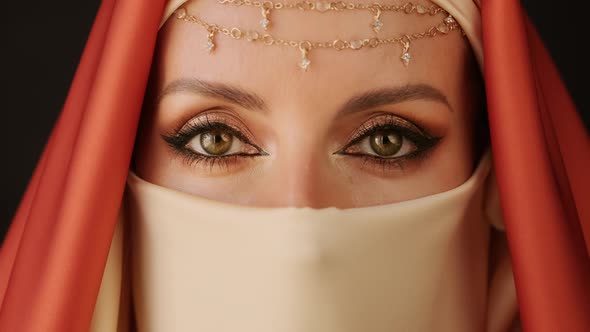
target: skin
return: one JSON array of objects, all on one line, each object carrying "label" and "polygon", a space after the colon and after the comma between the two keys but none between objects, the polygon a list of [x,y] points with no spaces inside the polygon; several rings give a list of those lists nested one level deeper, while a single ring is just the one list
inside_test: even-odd
[{"label": "skin", "polygon": [[[311,65],[306,73],[297,66],[301,54],[296,48],[267,46],[217,35],[215,52],[209,55],[204,48],[206,33],[202,27],[171,17],[160,32],[152,73],[136,147],[134,170],[143,179],[162,186],[220,201],[254,206],[273,207],[351,208],[392,203],[425,196],[449,190],[463,183],[472,173],[482,145],[476,135],[482,108],[481,83],[478,70],[466,39],[457,30],[446,35],[412,42],[410,50],[412,61],[406,68],[399,59],[401,51],[400,45],[389,45],[355,51],[315,50],[310,53]],[[370,13],[360,11],[322,13],[291,11],[273,11],[271,34],[285,38],[327,40],[372,37]],[[261,150],[242,142],[229,131],[224,134],[233,137],[233,151],[259,155],[218,159],[198,159],[171,146],[165,137],[176,137],[188,124],[223,123],[240,132]],[[364,128],[393,123],[411,124],[421,129],[421,134],[439,140],[423,153],[414,151],[417,145],[405,135],[401,152],[415,152],[416,158],[400,156],[392,158],[366,157],[375,153],[366,139],[364,145],[350,148],[356,155],[343,154],[343,150]],[[256,25],[260,18],[260,9],[227,5],[208,1],[187,3],[188,13],[224,27],[237,27],[262,30]],[[442,22],[442,14],[435,17],[386,13],[381,17],[385,25],[379,36],[399,35],[400,31],[420,32]],[[201,136],[197,135],[187,146],[199,150]],[[382,134],[404,136],[400,130],[388,128]],[[218,93],[232,90],[231,101]],[[243,98],[242,92],[248,93],[250,98]]]}]

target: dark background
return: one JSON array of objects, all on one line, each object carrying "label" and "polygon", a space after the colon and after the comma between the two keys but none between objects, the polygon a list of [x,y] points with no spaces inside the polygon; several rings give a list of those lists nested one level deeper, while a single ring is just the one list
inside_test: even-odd
[{"label": "dark background", "polygon": [[[3,37],[0,43],[2,91],[1,99],[2,105],[0,140],[0,237],[1,240],[11,220],[58,114],[63,104],[99,4],[98,0],[62,0],[58,1],[22,1],[19,5],[11,4],[3,5]],[[582,1],[563,0],[558,2],[545,0],[523,0],[522,2],[546,43],[578,107],[582,112],[586,124],[590,129],[590,104],[586,87],[588,54],[582,54],[582,45],[588,43],[588,29],[584,23],[590,17],[582,17],[584,12],[579,5]]]}]

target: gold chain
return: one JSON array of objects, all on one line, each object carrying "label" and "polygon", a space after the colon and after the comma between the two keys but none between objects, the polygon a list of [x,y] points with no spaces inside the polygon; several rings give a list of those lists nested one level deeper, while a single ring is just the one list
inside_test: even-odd
[{"label": "gold chain", "polygon": [[408,2],[401,5],[393,4],[386,4],[374,3],[370,4],[339,1],[328,1],[322,0],[314,2],[310,1],[288,2],[280,2],[249,0],[217,0],[222,4],[229,4],[239,6],[251,6],[261,8],[262,17],[259,23],[266,32],[271,25],[270,17],[272,10],[291,9],[296,9],[306,11],[314,11],[321,12],[351,10],[370,10],[373,15],[373,21],[371,24],[372,29],[378,33],[383,28],[383,23],[381,20],[381,15],[383,11],[401,12],[407,14],[416,14],[423,15],[428,14],[432,16],[445,11],[440,7],[433,4],[429,6]]},{"label": "gold chain", "polygon": [[[301,60],[298,65],[306,71],[311,63],[309,59],[309,54],[313,49],[358,50],[366,47],[373,48],[383,45],[390,44],[398,44],[402,46],[402,53],[400,57],[403,64],[407,66],[411,60],[411,56],[409,52],[410,42],[428,37],[430,38],[440,35],[447,35],[450,31],[459,29],[458,25],[452,16],[446,16],[441,24],[437,26],[431,26],[428,30],[419,33],[407,34],[385,38],[376,37],[352,40],[347,40],[337,39],[333,41],[328,41],[322,42],[306,40],[290,40],[277,38],[268,33],[260,33],[254,30],[245,30],[237,27],[227,28],[214,24],[206,22],[193,15],[188,14],[185,8],[181,7],[175,13],[177,19],[196,24],[204,28],[207,33],[207,42],[205,48],[211,53],[215,48],[215,36],[219,33],[230,37],[237,40],[244,40],[269,46],[286,46],[299,49],[301,53]],[[249,1],[247,0],[221,0],[224,1]]]},{"label": "gold chain", "polygon": [[270,10],[295,9],[307,11],[312,10],[323,12],[329,11],[356,10],[375,10],[401,12],[408,14],[416,13],[421,15],[426,14],[433,16],[444,10],[436,5],[426,6],[419,4],[416,5],[410,2],[401,5],[372,3],[372,4],[347,2],[341,1],[321,1],[313,2],[309,1],[289,2],[279,2],[275,3],[271,1],[232,0],[217,0],[222,4],[230,4],[238,6],[252,6]]}]

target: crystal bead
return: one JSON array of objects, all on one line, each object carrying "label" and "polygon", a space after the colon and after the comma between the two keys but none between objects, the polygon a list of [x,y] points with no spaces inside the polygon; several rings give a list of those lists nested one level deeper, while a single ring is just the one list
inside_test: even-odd
[{"label": "crystal bead", "polygon": [[416,5],[416,12],[419,14],[424,14],[428,12],[427,8],[425,6],[421,5]]},{"label": "crystal bead", "polygon": [[400,58],[405,66],[407,66],[409,63],[411,59],[411,55],[407,52],[404,52]]},{"label": "crystal bead", "polygon": [[213,49],[214,51],[215,45],[212,40],[208,40],[206,44],[205,45],[205,49],[209,52],[207,53],[212,53]]},{"label": "crystal bead", "polygon": [[445,34],[447,34],[449,31],[449,26],[445,24],[440,24],[437,28],[439,31]]},{"label": "crystal bead", "polygon": [[176,11],[176,16],[178,19],[182,19],[186,17],[187,13],[186,9],[185,8],[181,8]]},{"label": "crystal bead", "polygon": [[265,17],[260,20],[260,25],[264,28],[262,29],[267,30],[268,27],[270,23],[270,21]]},{"label": "crystal bead", "polygon": [[259,36],[258,32],[254,31],[248,31],[246,34],[246,39],[249,41],[254,41],[258,39],[259,37]]},{"label": "crystal bead", "polygon": [[311,62],[307,57],[303,57],[299,63],[299,67],[304,70],[307,71],[308,67],[310,66]]},{"label": "crystal bead", "polygon": [[331,3],[327,1],[319,1],[315,3],[315,10],[319,11],[320,12],[325,12],[331,9]]},{"label": "crystal bead", "polygon": [[372,25],[373,29],[375,32],[379,32],[383,26],[383,22],[379,19],[375,19]]},{"label": "crystal bead", "polygon": [[361,40],[354,40],[350,42],[350,48],[356,50],[361,49],[363,46],[363,41]]},{"label": "crystal bead", "polygon": [[450,25],[454,24],[456,23],[455,19],[451,16],[446,16],[448,17],[445,17],[443,21],[444,21],[445,24]]}]

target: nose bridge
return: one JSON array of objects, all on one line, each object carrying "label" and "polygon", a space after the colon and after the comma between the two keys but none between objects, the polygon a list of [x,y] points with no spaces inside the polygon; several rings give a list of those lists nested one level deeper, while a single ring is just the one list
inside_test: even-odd
[{"label": "nose bridge", "polygon": [[[273,160],[266,176],[269,180],[268,187],[264,191],[276,206],[311,207],[316,208],[325,207],[330,204],[330,193],[334,190],[333,185],[338,183],[332,163],[330,159],[332,152],[329,147],[329,130],[332,124],[332,116],[330,112],[318,111],[332,108],[334,106],[324,98],[316,95],[313,91],[305,91],[305,95],[298,95],[301,89],[295,89],[286,94],[279,112],[274,112],[271,119],[276,135],[276,145],[272,156]],[[293,95],[293,91],[297,91],[297,95]]]},{"label": "nose bridge", "polygon": [[323,183],[321,175],[324,171],[323,151],[314,147],[312,142],[303,143],[301,146],[288,148],[286,145],[277,161],[277,174],[282,180],[282,190],[277,199],[282,200],[282,205],[298,207],[319,207],[321,204],[321,192],[326,184]]},{"label": "nose bridge", "polygon": [[320,136],[321,130],[313,130],[313,125],[291,123],[290,127],[284,129],[275,153],[270,177],[269,193],[272,197],[275,206],[310,207],[322,207],[324,200],[322,193],[328,185],[325,174],[329,172],[328,153]]}]

